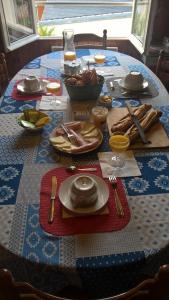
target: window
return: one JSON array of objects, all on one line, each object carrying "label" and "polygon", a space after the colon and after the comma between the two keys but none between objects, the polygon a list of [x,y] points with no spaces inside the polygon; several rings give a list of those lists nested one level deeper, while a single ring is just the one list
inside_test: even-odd
[{"label": "window", "polygon": [[92,0],[73,0],[47,0],[43,1],[35,0],[0,0],[0,16],[4,34],[4,43],[7,50],[10,50],[21,46],[33,40],[38,38],[37,31],[41,37],[62,37],[62,33],[64,29],[73,29],[75,33],[94,33],[99,35],[105,29],[107,29],[108,37],[129,37],[131,33],[131,40],[142,54],[150,38],[150,34],[147,36],[147,32],[151,26],[152,9],[157,0]]},{"label": "window", "polygon": [[9,50],[26,43],[30,41],[36,36],[36,32],[34,24],[35,24],[34,19],[34,12],[32,2],[31,0],[0,0],[1,22],[4,34],[4,39],[6,47]]},{"label": "window", "polygon": [[140,52],[140,53],[144,53],[148,50],[152,35],[152,27],[155,14],[157,6],[157,1],[155,0],[135,0],[134,5],[133,16],[131,34],[131,40],[136,47]]}]

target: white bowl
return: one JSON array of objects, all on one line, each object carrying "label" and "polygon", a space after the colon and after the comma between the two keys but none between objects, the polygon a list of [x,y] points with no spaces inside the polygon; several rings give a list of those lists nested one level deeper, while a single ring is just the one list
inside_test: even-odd
[{"label": "white bowl", "polygon": [[140,72],[132,71],[128,74],[127,74],[124,80],[124,84],[125,88],[129,89],[133,89],[134,86],[134,89],[138,89],[138,90],[143,87],[144,78]]},{"label": "white bowl", "polygon": [[72,203],[72,204],[75,208],[80,207],[89,207],[95,204],[98,198],[97,185],[95,180],[91,177],[87,175],[82,175],[74,179],[71,185],[70,194],[70,199]]}]

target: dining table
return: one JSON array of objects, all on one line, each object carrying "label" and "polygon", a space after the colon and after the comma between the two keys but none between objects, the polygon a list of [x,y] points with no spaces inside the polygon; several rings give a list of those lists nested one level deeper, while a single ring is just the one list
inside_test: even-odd
[{"label": "dining table", "polygon": [[[63,51],[55,51],[36,58],[23,67],[10,81],[0,101],[0,250],[0,268],[7,268],[12,272],[16,280],[29,282],[37,288],[55,295],[62,289],[68,286],[82,287],[93,299],[107,297],[121,293],[133,287],[146,278],[153,276],[161,265],[169,263],[169,147],[164,147],[137,149],[131,150],[139,173],[118,177],[118,181],[121,189],[121,196],[124,200],[125,217],[118,218],[112,198],[112,213],[106,212],[91,216],[71,216],[62,210],[58,197],[56,203],[56,213],[53,224],[48,224],[46,211],[49,204],[50,192],[50,179],[52,175],[56,175],[60,186],[65,179],[76,174],[82,174],[78,170],[73,173],[66,173],[66,166],[73,165],[83,168],[92,167],[97,169],[96,174],[108,185],[108,178],[104,178],[99,158],[102,154],[111,153],[109,142],[109,132],[106,122],[102,128],[103,141],[98,148],[86,153],[73,155],[56,149],[49,141],[49,137],[53,129],[63,122],[76,121],[86,121],[90,119],[92,106],[100,105],[99,100],[71,101],[64,84],[63,57]],[[143,104],[151,104],[155,109],[159,109],[162,113],[160,120],[168,139],[169,135],[169,95],[164,86],[154,73],[142,62],[126,54],[109,50],[102,50],[107,60],[101,65],[93,65],[105,79],[101,95],[114,95],[114,92],[109,85],[110,81],[118,82],[118,78],[124,78],[128,72],[133,71],[141,73],[151,86],[154,93],[152,97],[144,97],[137,95],[128,98],[130,105],[135,108]],[[41,110],[42,95],[23,95],[17,94],[16,85],[30,75],[58,81],[61,85],[59,97],[63,97],[64,101],[60,107],[56,105],[45,111],[51,120],[42,130],[35,132],[27,130],[18,124],[18,119],[26,109],[34,109]],[[76,49],[77,59],[83,64],[96,54],[100,53],[100,49]],[[109,111],[125,107],[125,99],[120,95],[113,98]],[[109,186],[110,194],[113,198],[113,189]],[[51,97],[50,93],[45,96]]]}]

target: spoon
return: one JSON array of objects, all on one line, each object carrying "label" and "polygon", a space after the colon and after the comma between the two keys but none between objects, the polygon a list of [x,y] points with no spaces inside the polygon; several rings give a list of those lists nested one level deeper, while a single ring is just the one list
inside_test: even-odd
[{"label": "spoon", "polygon": [[74,165],[71,165],[67,167],[66,170],[71,172],[78,171],[97,171],[97,168],[79,168]]}]

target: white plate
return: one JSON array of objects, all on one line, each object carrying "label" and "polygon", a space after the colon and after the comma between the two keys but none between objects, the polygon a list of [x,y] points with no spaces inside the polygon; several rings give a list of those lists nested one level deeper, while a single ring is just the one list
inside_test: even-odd
[{"label": "white plate", "polygon": [[[70,149],[66,150],[61,148],[59,143],[58,145],[50,140],[50,141],[54,148],[55,148],[59,151],[63,152],[64,153],[68,153],[73,155],[77,155],[87,153],[92,151],[98,148],[101,144],[103,140],[103,135],[100,129],[96,127],[95,128],[98,132],[98,141],[97,145],[92,148],[91,148],[87,150],[75,153],[72,153]],[[49,139],[53,137],[55,137],[55,131],[57,127],[51,132]],[[81,123],[88,123],[90,122],[81,121]],[[78,132],[79,131],[80,133],[80,130],[76,131]],[[91,126],[93,126],[92,123]],[[84,138],[85,140],[85,135]]]},{"label": "white plate", "polygon": [[[82,174],[77,174],[69,177],[60,185],[58,194],[61,202],[64,207],[70,211],[78,215],[86,215],[93,214],[103,208],[106,204],[108,200],[109,196],[109,189],[107,185],[103,179],[95,175],[86,173],[84,174],[80,173]],[[74,179],[82,175],[91,177],[97,183],[98,191],[98,199],[96,203],[93,206],[84,208],[74,208],[71,201],[70,196],[70,191],[71,185]]]},{"label": "white plate", "polygon": [[47,83],[42,80],[40,80],[40,88],[36,89],[37,90],[31,91],[26,89],[24,84],[24,80],[22,81],[20,81],[17,85],[17,89],[20,93],[27,94],[33,94],[40,93],[44,92],[44,90],[46,86]]},{"label": "white plate", "polygon": [[118,82],[121,87],[128,90],[133,91],[141,91],[145,90],[148,86],[149,85],[148,81],[144,79],[143,84],[139,89],[133,86],[132,85],[132,89],[131,87],[130,89],[125,86],[125,84],[124,79],[120,79],[122,80],[118,80],[120,81]]}]

